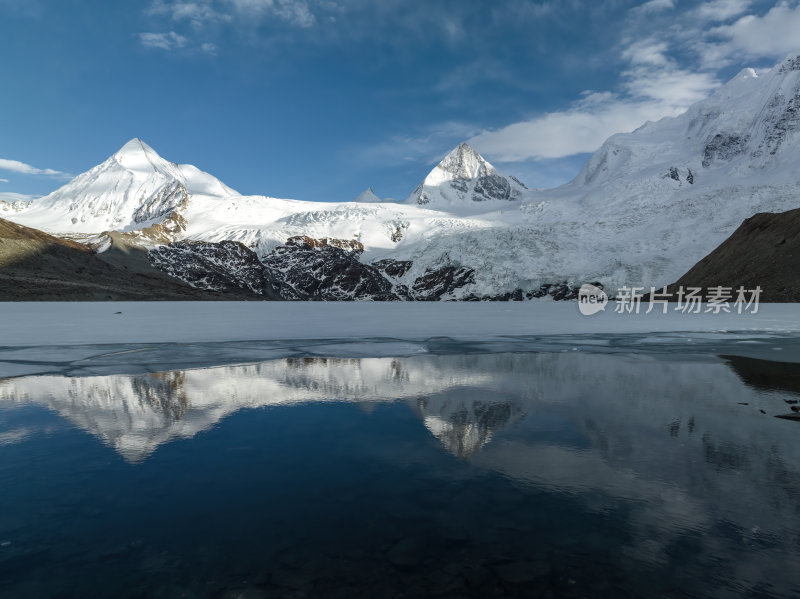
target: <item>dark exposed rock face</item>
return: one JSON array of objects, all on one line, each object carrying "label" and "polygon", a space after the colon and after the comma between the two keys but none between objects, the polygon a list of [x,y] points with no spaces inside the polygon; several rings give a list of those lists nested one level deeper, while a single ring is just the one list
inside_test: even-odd
[{"label": "dark exposed rock face", "polygon": [[748,219],[722,244],[699,262],[674,284],[669,286],[669,291],[675,294],[679,286],[703,288],[703,296],[708,295],[708,289],[720,286],[733,288],[733,302],[741,285],[747,290],[761,286],[760,302],[800,302],[800,208],[779,214],[759,213]]},{"label": "dark exposed rock face", "polygon": [[185,209],[188,204],[188,193],[182,184],[175,181],[172,184],[164,186],[158,193],[153,195],[149,200],[141,204],[134,213],[134,222],[138,223],[142,223],[152,219]]},{"label": "dark exposed rock face", "polygon": [[392,284],[373,266],[361,263],[358,259],[364,247],[360,242],[353,240],[315,239],[305,236],[291,237],[285,245],[277,248],[263,259],[263,263],[280,281],[280,295],[282,299],[339,301],[344,300],[367,300],[388,301],[399,299],[392,291]]},{"label": "dark exposed rock face", "polygon": [[[572,286],[565,282],[553,284],[542,284],[539,289],[526,292],[519,288],[506,293],[492,296],[483,296],[481,297],[473,295],[465,298],[466,301],[522,301],[547,297],[551,297],[554,301],[573,300],[577,299],[580,286]],[[603,285],[598,282],[594,282],[593,285],[603,290]]]},{"label": "dark exposed rock face", "polygon": [[317,249],[329,246],[334,247],[349,252],[363,252],[364,248],[363,244],[357,240],[347,240],[327,238],[316,239],[304,235],[289,237],[286,242],[286,246],[296,247],[306,249]]},{"label": "dark exposed rock face", "polygon": [[495,173],[491,173],[478,178],[475,185],[475,193],[473,197],[473,201],[481,201],[488,198],[493,199],[506,200],[511,197],[511,187],[507,179]]},{"label": "dark exposed rock face", "polygon": [[[538,290],[529,292],[525,296],[531,299],[534,298],[540,298],[548,296],[552,297],[555,301],[568,300],[573,300],[577,299],[580,286],[571,286],[565,282],[553,284],[543,284]],[[603,285],[598,282],[591,283],[596,287],[603,289]]]},{"label": "dark exposed rock face", "polygon": [[421,301],[435,301],[461,287],[474,282],[474,270],[469,268],[452,266],[444,266],[437,269],[428,271],[413,282],[409,293],[413,299]]},{"label": "dark exposed rock face", "polygon": [[388,276],[396,279],[402,277],[412,266],[412,261],[408,261],[389,259],[384,259],[372,263],[371,265]]},{"label": "dark exposed rock face", "polygon": [[271,274],[260,261],[254,252],[239,242],[225,241],[216,243],[189,241],[182,241],[172,243],[152,249],[147,253],[151,263],[160,270],[197,288],[226,292],[237,291],[246,291],[268,299],[279,299],[278,284]]},{"label": "dark exposed rock face", "polygon": [[789,101],[780,113],[775,115],[774,121],[772,122],[764,141],[764,148],[770,155],[774,155],[778,150],[789,133],[800,128],[800,89]]},{"label": "dark exposed rock face", "polygon": [[783,62],[780,68],[780,73],[787,73],[791,71],[800,71],[800,53],[799,55],[789,58]]},{"label": "dark exposed rock face", "polygon": [[710,166],[713,161],[727,161],[743,153],[746,149],[748,138],[744,136],[717,133],[709,142],[704,149],[702,165],[706,167]]},{"label": "dark exposed rock face", "polygon": [[516,183],[521,187],[525,189],[528,189],[528,187],[518,179],[516,177],[512,176],[508,177]]},{"label": "dark exposed rock face", "polygon": [[694,184],[695,178],[694,174],[688,167],[685,171],[685,176],[682,171],[682,170],[676,167],[670,167],[667,172],[662,175],[662,178],[667,179],[672,179],[680,184],[685,180],[689,184]]}]

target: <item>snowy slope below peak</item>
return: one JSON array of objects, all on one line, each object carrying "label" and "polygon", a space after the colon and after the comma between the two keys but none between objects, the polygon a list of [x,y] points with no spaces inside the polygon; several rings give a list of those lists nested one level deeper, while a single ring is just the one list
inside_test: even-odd
[{"label": "snowy slope below peak", "polygon": [[[800,69],[797,65],[800,54],[793,55],[772,69],[759,75],[752,69],[745,69],[710,97],[693,105],[684,114],[647,123],[632,133],[614,135],[608,139],[567,187],[594,190],[599,187],[620,187],[632,180],[653,179],[666,175],[676,181],[691,184],[701,182],[709,186],[762,183],[776,184],[797,183],[798,175],[787,167],[796,165],[800,151]],[[677,170],[677,179],[669,172],[671,167]]]},{"label": "snowy slope below peak", "polygon": [[191,197],[203,197],[220,199],[240,195],[215,178],[191,165],[180,165],[166,161],[140,139],[132,139],[103,163],[82,174],[52,193],[31,203],[27,208],[19,211],[14,216],[15,222],[50,232],[70,234],[93,234],[108,230],[128,231],[142,228],[159,221],[174,211],[184,210]]}]

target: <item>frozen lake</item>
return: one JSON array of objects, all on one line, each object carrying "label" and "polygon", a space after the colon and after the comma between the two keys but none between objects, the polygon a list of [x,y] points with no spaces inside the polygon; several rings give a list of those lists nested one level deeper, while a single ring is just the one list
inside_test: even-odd
[{"label": "frozen lake", "polygon": [[237,597],[601,597],[712,596],[785,597],[800,594],[800,524],[800,423],[787,418],[800,404],[800,309],[796,306],[763,306],[757,315],[579,315],[575,304],[102,304],[4,304],[0,325],[0,596],[27,598],[75,596],[232,598]]}]

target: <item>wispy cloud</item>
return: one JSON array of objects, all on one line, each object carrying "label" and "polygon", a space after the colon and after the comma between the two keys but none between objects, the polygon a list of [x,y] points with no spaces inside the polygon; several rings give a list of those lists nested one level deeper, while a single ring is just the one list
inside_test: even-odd
[{"label": "wispy cloud", "polygon": [[635,8],[634,10],[641,13],[648,13],[659,12],[671,9],[675,6],[674,0],[650,0]]},{"label": "wispy cloud", "polygon": [[710,29],[704,41],[699,46],[704,65],[708,67],[722,67],[732,63],[738,58],[758,59],[763,58],[780,58],[793,51],[800,49],[800,2],[781,1],[763,15],[748,14],[727,25],[721,25]]},{"label": "wispy cloud", "polygon": [[316,18],[309,5],[305,0],[225,0],[225,3],[230,4],[238,13],[253,17],[273,17],[299,27],[310,27],[315,23]]},{"label": "wispy cloud", "polygon": [[752,3],[750,0],[711,0],[700,5],[697,10],[697,14],[700,18],[710,22],[721,22],[742,14],[747,11]]},{"label": "wispy cloud", "polygon": [[[631,22],[622,38],[627,41],[618,54],[625,63],[622,82],[618,89],[599,93],[587,92],[567,109],[538,116],[493,130],[484,130],[469,140],[477,149],[500,161],[522,161],[559,158],[594,151],[613,133],[631,131],[647,121],[679,114],[695,102],[707,97],[721,82],[717,74],[719,70],[735,62],[747,59],[777,60],[800,47],[800,1],[781,0],[763,15],[742,15],[750,9],[751,0],[713,0],[701,3],[683,15],[652,15],[675,8],[672,0],[652,0],[631,10]],[[687,48],[694,49],[698,57],[697,65],[680,63],[670,55]],[[651,13],[645,20],[644,13]]]},{"label": "wispy cloud", "polygon": [[[40,175],[58,177],[71,177],[68,173],[48,168],[44,169],[38,168],[23,162],[16,160],[0,158],[0,170],[4,170],[27,175]],[[3,182],[8,182],[5,178]]]},{"label": "wispy cloud", "polygon": [[[407,0],[256,0],[152,0],[143,12],[151,19],[153,31],[165,30],[179,34],[186,39],[185,51],[200,49],[204,43],[220,44],[225,37],[223,28],[235,29],[237,39],[257,44],[302,41],[309,44],[350,43],[366,40],[373,40],[382,44],[407,45],[411,43],[424,43],[457,44],[471,39],[464,21],[471,10],[460,8],[454,10],[452,2],[433,3],[411,2]],[[163,49],[172,49],[170,33],[148,34],[148,41]]]},{"label": "wispy cloud", "polygon": [[232,17],[215,9],[210,2],[202,0],[196,1],[174,1],[170,2],[163,0],[154,0],[150,6],[145,11],[149,16],[166,17],[173,21],[178,22],[186,21],[196,28],[200,28],[210,23],[229,21]]},{"label": "wispy cloud", "polygon": [[0,178],[0,182],[7,183],[9,183],[9,180],[4,178]]},{"label": "wispy cloud", "polygon": [[28,202],[35,199],[41,197],[37,195],[26,194],[11,192],[0,192],[0,201],[5,202],[11,203],[18,202]]},{"label": "wispy cloud", "polygon": [[394,135],[385,141],[355,150],[355,157],[361,164],[379,164],[384,165],[391,164],[395,165],[409,162],[426,164],[436,162],[442,158],[442,148],[449,148],[474,135],[478,132],[475,127],[461,122],[452,121],[439,124],[426,131],[415,134]]},{"label": "wispy cloud", "polygon": [[484,130],[469,140],[478,150],[502,162],[559,158],[581,153],[594,152],[611,134],[632,131],[647,121],[680,114],[693,103],[706,97],[719,83],[713,74],[691,72],[681,68],[664,54],[666,44],[646,40],[633,44],[621,53],[629,61],[629,67],[623,74],[623,83],[619,91],[584,92],[584,96],[566,110],[548,113],[494,130]]},{"label": "wispy cloud", "polygon": [[[165,17],[174,22],[189,22],[196,30],[211,24],[231,22],[238,18],[248,19],[251,23],[253,19],[259,20],[273,18],[298,27],[309,27],[315,23],[316,16],[306,0],[196,0],[192,1],[180,0],[154,0],[145,11],[148,16]],[[338,4],[331,2],[317,2],[315,7],[321,7],[325,9],[338,8]]]},{"label": "wispy cloud", "polygon": [[143,47],[160,49],[168,51],[184,48],[188,42],[187,38],[173,31],[165,33],[159,33],[145,32],[139,34],[140,41]]}]

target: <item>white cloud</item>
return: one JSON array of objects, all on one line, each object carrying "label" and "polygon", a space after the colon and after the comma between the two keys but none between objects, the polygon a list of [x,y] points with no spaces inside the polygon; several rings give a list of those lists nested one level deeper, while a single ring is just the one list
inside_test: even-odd
[{"label": "white cloud", "polygon": [[700,18],[710,22],[714,21],[719,22],[724,21],[741,14],[747,11],[751,4],[751,0],[711,0],[700,5],[697,10],[697,13]]},{"label": "white cloud", "polygon": [[719,81],[712,75],[705,73],[693,72],[673,67],[661,69],[651,69],[638,67],[624,73],[627,78],[624,88],[628,96],[635,98],[644,98],[655,103],[665,109],[665,114],[681,112],[694,103],[707,97],[711,91],[719,85]]},{"label": "white cloud", "polygon": [[662,111],[648,104],[640,103],[609,102],[586,110],[577,109],[551,113],[526,121],[515,123],[495,131],[484,131],[468,141],[481,153],[489,156],[494,160],[508,162],[563,157],[579,153],[593,152],[613,133],[631,130],[647,120],[663,115]]},{"label": "white cloud", "polygon": [[184,1],[179,0],[171,2],[163,0],[154,0],[150,7],[146,10],[146,14],[158,16],[167,16],[176,22],[187,21],[197,28],[200,28],[208,23],[220,21],[226,21],[230,20],[230,16],[216,10],[212,5],[210,0]]},{"label": "white cloud", "polygon": [[201,44],[201,50],[207,54],[216,55],[217,49],[216,45],[215,44],[206,42],[206,43]]},{"label": "white cloud", "polygon": [[[0,170],[4,170],[29,175],[41,175],[61,177],[69,177],[70,175],[61,171],[50,169],[41,169],[17,160],[7,159],[0,158]],[[5,178],[3,181],[8,182]]]},{"label": "white cloud", "polygon": [[655,65],[660,66],[668,64],[669,61],[666,55],[668,48],[668,44],[662,41],[658,41],[651,39],[645,39],[630,44],[622,53],[622,57],[635,65]]},{"label": "white cloud", "polygon": [[647,13],[658,12],[674,8],[674,0],[649,0],[649,1],[633,9],[638,12]]},{"label": "white cloud", "polygon": [[723,66],[730,63],[733,57],[758,58],[766,57],[780,58],[800,48],[800,3],[781,1],[762,16],[750,15],[743,16],[733,23],[713,28],[709,32],[710,40],[701,46],[704,63],[708,66]]},{"label": "white cloud", "polygon": [[0,182],[7,183],[9,183],[9,180],[4,178],[0,178]]},{"label": "white cloud", "polygon": [[187,38],[173,31],[166,33],[140,33],[139,35],[142,45],[149,48],[156,48],[170,51],[185,47],[187,43]]},{"label": "white cloud", "polygon": [[567,110],[549,113],[495,130],[484,131],[468,140],[480,152],[486,154],[495,160],[507,162],[559,158],[581,153],[595,152],[611,134],[632,131],[647,121],[680,114],[691,104],[707,96],[719,84],[711,75],[687,72],[670,64],[666,68],[636,67],[625,73],[626,79],[621,93],[603,92],[599,93],[585,92],[584,97]]},{"label": "white cloud", "polygon": [[238,12],[261,17],[266,16],[274,16],[286,22],[301,27],[309,27],[314,24],[315,18],[305,0],[225,0],[228,4],[232,5]]}]

